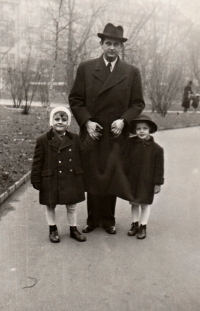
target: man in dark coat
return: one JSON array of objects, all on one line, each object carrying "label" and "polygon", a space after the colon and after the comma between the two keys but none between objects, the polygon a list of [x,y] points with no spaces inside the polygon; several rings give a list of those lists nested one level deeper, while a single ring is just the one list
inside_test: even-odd
[{"label": "man in dark coat", "polygon": [[[109,166],[112,162],[112,158],[115,152],[118,138],[124,135],[129,122],[138,116],[144,108],[145,104],[143,99],[140,73],[138,68],[123,61],[118,56],[123,47],[123,42],[128,41],[123,36],[123,29],[121,25],[116,27],[110,23],[105,26],[103,33],[97,33],[101,40],[100,44],[103,50],[103,55],[98,58],[83,62],[79,65],[75,81],[69,96],[69,101],[71,109],[80,127],[80,135],[83,140],[87,132],[94,139],[98,139],[100,130],[102,136],[98,143],[95,147],[91,154],[84,159],[84,166],[86,181],[88,215],[87,224],[82,231],[85,233],[90,232],[100,225],[110,234],[116,234],[115,221],[115,211],[116,197],[112,195],[108,194],[108,187],[111,180],[111,176]],[[118,157],[118,152],[115,156]]]}]

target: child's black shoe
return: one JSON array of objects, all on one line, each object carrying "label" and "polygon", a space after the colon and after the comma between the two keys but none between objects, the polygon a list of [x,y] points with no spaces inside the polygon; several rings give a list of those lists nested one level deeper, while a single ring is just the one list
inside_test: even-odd
[{"label": "child's black shoe", "polygon": [[138,222],[133,223],[131,225],[131,229],[128,231],[127,235],[130,236],[135,236],[136,234],[137,232],[138,234],[139,228]]},{"label": "child's black shoe", "polygon": [[70,226],[70,237],[75,239],[76,240],[80,242],[82,242],[86,241],[86,237],[83,235],[78,231],[76,226]]},{"label": "child's black shoe", "polygon": [[59,234],[58,236],[58,232],[56,229],[55,231],[51,231],[49,235],[49,238],[52,243],[59,243],[60,241]]},{"label": "child's black shoe", "polygon": [[140,227],[137,235],[137,239],[145,239],[146,237],[146,225],[140,225]]}]

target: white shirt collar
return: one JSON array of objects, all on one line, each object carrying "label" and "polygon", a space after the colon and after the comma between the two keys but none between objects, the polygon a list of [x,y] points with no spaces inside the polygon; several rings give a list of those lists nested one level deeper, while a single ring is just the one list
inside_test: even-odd
[{"label": "white shirt collar", "polygon": [[[111,64],[111,72],[112,72],[118,59],[118,57],[112,62],[110,62]],[[109,62],[106,60],[103,54],[103,58],[106,65],[107,66]]]}]

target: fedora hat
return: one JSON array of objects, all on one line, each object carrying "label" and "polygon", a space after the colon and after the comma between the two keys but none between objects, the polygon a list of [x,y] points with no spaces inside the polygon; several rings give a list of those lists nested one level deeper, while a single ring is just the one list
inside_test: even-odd
[{"label": "fedora hat", "polygon": [[138,117],[130,122],[130,126],[129,129],[131,133],[135,134],[135,128],[138,121],[147,123],[148,125],[149,123],[150,129],[150,133],[155,133],[157,130],[157,125],[152,121],[150,117],[144,114],[140,114]]},{"label": "fedora hat", "polygon": [[103,33],[97,33],[98,37],[101,38],[110,38],[120,40],[121,42],[125,42],[129,39],[123,37],[123,28],[120,24],[119,26],[115,26],[111,23],[107,23],[103,31]]}]

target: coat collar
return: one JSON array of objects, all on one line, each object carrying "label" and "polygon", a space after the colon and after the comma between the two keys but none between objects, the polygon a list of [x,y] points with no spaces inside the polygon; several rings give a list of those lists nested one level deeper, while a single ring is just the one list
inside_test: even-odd
[{"label": "coat collar", "polygon": [[107,69],[105,63],[103,59],[103,54],[101,57],[97,59],[97,60],[96,66],[92,74],[101,81],[103,82],[103,85],[99,93],[100,94],[110,88],[117,84],[128,77],[127,73],[126,73],[124,68],[123,63],[119,58],[116,64],[115,65],[114,69],[108,76],[107,71]]},{"label": "coat collar", "polygon": [[140,138],[136,136],[135,138],[135,142],[140,143],[142,143],[144,145],[150,145],[154,142],[154,138],[151,136],[150,135],[149,139],[140,139]]},{"label": "coat collar", "polygon": [[50,144],[53,148],[54,147],[59,150],[63,149],[72,145],[73,143],[73,138],[72,134],[67,131],[66,130],[66,135],[64,137],[62,141],[55,135],[52,129],[47,133],[47,139],[50,140]]}]

